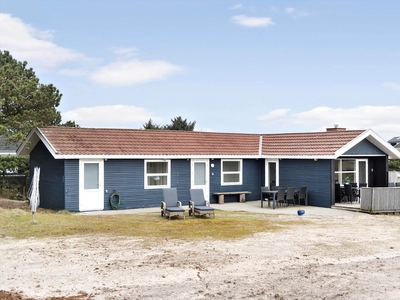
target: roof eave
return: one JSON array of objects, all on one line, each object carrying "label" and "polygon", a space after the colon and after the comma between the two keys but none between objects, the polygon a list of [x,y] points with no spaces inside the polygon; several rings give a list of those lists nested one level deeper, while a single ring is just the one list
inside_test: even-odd
[{"label": "roof eave", "polygon": [[263,158],[258,155],[232,155],[228,154],[210,155],[209,154],[203,155],[165,155],[161,154],[155,155],[109,155],[111,154],[103,155],[94,155],[74,154],[70,155],[64,154],[62,155],[57,154],[53,155],[55,159],[115,159],[208,159],[230,159],[234,158],[239,159],[256,159]]},{"label": "roof eave", "polygon": [[16,152],[18,156],[28,156],[40,140],[41,140],[54,158],[55,158],[57,153],[55,149],[45,136],[40,130],[39,128],[34,128],[36,129],[31,130],[27,136],[27,137],[24,142],[20,145]]},{"label": "roof eave", "polygon": [[344,152],[345,153],[360,142],[365,139],[372,143],[373,145],[382,151],[387,155],[389,159],[400,159],[400,152],[396,150],[396,149],[383,139],[376,134],[373,130],[370,129],[365,131],[341,148],[335,153],[335,157],[337,158],[341,156],[344,156]]}]

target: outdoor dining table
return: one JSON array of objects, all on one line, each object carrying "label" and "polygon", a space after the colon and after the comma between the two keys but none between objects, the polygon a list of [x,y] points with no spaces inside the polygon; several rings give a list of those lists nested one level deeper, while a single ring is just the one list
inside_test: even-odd
[{"label": "outdoor dining table", "polygon": [[[277,205],[277,200],[278,190],[270,190],[266,191],[263,191],[262,195],[263,194],[267,194],[268,196],[272,195],[273,209],[275,209]],[[295,197],[298,197],[299,195],[299,190],[295,190]],[[304,204],[308,205],[308,198],[307,195],[305,200],[307,202]],[[264,200],[262,198],[261,202],[261,206],[263,209],[263,204]],[[269,205],[270,200],[268,200],[268,207],[270,207],[270,203]],[[285,190],[285,196],[287,191],[288,190]]]},{"label": "outdoor dining table", "polygon": [[[267,194],[268,196],[272,195],[273,203],[273,209],[277,208],[276,207],[277,198],[278,190],[270,190],[268,191],[264,191],[263,194]],[[261,203],[261,207],[263,207],[263,203],[264,201],[262,198]],[[268,202],[268,208],[270,205],[268,200]]]}]

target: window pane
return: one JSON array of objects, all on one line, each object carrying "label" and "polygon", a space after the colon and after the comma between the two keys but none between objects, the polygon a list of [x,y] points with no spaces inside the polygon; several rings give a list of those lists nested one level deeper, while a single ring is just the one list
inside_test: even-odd
[{"label": "window pane", "polygon": [[342,171],[355,171],[355,160],[343,160],[342,163]]},{"label": "window pane", "polygon": [[269,179],[269,187],[272,188],[272,186],[276,186],[276,163],[274,162],[270,162],[268,163]]},{"label": "window pane", "polygon": [[239,174],[224,174],[224,182],[227,183],[233,183],[237,182],[239,183],[240,178]]},{"label": "window pane", "polygon": [[206,163],[195,163],[194,166],[194,184],[197,185],[205,185],[206,183],[205,164]]},{"label": "window pane", "polygon": [[98,189],[99,175],[99,164],[97,163],[85,163],[84,166],[84,189]]},{"label": "window pane", "polygon": [[150,186],[167,185],[167,176],[147,176],[148,180],[147,184]]},{"label": "window pane", "polygon": [[340,160],[335,160],[335,171],[340,171]]},{"label": "window pane", "polygon": [[367,183],[367,175],[366,162],[364,161],[360,161],[359,164],[359,183]]},{"label": "window pane", "polygon": [[335,183],[340,183],[341,181],[339,174],[340,173],[335,173],[334,177],[335,175]]},{"label": "window pane", "polygon": [[166,162],[147,162],[147,173],[149,174],[166,173],[168,172],[168,163]]},{"label": "window pane", "polygon": [[343,172],[342,176],[343,182],[344,183],[356,182],[355,181],[355,173],[349,173]]},{"label": "window pane", "polygon": [[240,171],[240,163],[237,161],[224,161],[223,164],[223,170],[224,172],[235,171]]}]

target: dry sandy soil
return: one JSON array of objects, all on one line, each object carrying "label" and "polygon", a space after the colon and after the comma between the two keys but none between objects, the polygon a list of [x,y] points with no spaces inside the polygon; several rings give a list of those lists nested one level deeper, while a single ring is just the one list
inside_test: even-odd
[{"label": "dry sandy soil", "polygon": [[[18,240],[6,237],[0,238],[0,299],[249,299],[400,299],[400,215],[372,215],[357,213],[351,216],[324,216],[304,215],[307,224],[272,232],[259,233],[247,238],[231,241],[205,239],[200,241],[168,240],[154,242],[133,238],[115,238],[95,236]],[[292,220],[300,217],[289,215],[267,216],[273,220]]]}]

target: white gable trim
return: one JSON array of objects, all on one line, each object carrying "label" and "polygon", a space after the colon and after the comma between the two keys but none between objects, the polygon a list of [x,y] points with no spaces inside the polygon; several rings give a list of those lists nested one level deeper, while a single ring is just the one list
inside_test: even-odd
[{"label": "white gable trim", "polygon": [[373,130],[369,129],[362,133],[357,137],[338,150],[335,154],[335,159],[339,157],[344,155],[344,153],[345,153],[363,140],[365,139],[372,143],[375,146],[382,151],[387,154],[389,159],[400,159],[400,152],[398,151],[392,146],[387,142],[377,135]]},{"label": "white gable trim", "polygon": [[36,128],[30,132],[25,140],[20,146],[17,150],[17,155],[24,156],[28,156],[33,148],[38,144],[39,140],[41,140],[54,158],[56,158],[56,150],[48,140],[38,128]]}]

